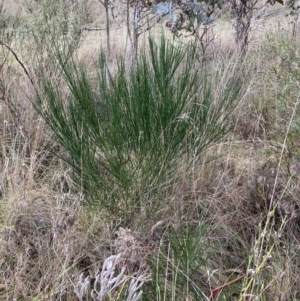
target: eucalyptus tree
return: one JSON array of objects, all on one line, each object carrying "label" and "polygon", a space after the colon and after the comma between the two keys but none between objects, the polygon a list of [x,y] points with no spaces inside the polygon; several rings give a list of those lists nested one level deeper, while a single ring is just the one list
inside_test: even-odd
[{"label": "eucalyptus tree", "polygon": [[[106,55],[108,59],[110,55],[109,34],[109,24],[110,18],[122,20],[126,27],[128,39],[130,43],[130,56],[133,63],[135,64],[137,60],[139,49],[139,39],[142,34],[152,29],[157,24],[165,23],[166,27],[177,37],[183,32],[194,37],[199,43],[203,53],[204,53],[208,45],[211,40],[208,38],[215,13],[222,8],[224,0],[207,0],[203,1],[185,0],[172,0],[168,1],[154,0],[99,0],[105,8],[106,18],[107,48],[108,52]],[[110,8],[112,16],[109,13],[109,7]],[[109,62],[106,63],[109,67]]]},{"label": "eucalyptus tree", "polygon": [[193,36],[200,47],[202,54],[206,52],[208,45],[213,41],[214,37],[212,33],[212,28],[217,12],[221,10],[225,0],[202,0],[197,1],[191,0],[178,1],[174,0],[172,1],[164,1],[156,3],[153,8],[152,13],[156,14],[161,17],[167,16],[167,20],[166,25],[173,34],[178,37],[184,32],[186,36]]}]

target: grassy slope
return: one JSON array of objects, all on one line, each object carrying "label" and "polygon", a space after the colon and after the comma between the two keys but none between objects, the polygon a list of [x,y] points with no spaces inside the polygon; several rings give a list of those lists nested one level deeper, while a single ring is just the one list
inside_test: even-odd
[{"label": "grassy slope", "polygon": [[[127,267],[128,283],[133,275],[147,275],[150,266],[155,279],[161,288],[160,293],[152,285],[154,281],[145,283],[145,298],[152,300],[205,300],[214,291],[215,298],[220,291],[219,300],[257,300],[258,295],[261,300],[300,300],[299,279],[300,272],[299,245],[299,171],[300,167],[299,140],[298,80],[300,75],[299,62],[299,45],[291,36],[291,26],[281,12],[259,19],[253,31],[248,54],[245,59],[250,80],[248,90],[232,117],[233,130],[226,139],[211,149],[200,162],[196,162],[192,171],[187,173],[184,163],[178,171],[181,180],[173,188],[145,201],[145,209],[157,198],[161,198],[161,205],[154,216],[148,217],[142,209],[129,224],[125,224],[121,214],[117,219],[82,207],[80,194],[66,193],[73,184],[68,167],[49,152],[47,147],[48,143],[53,144],[43,121],[38,118],[24,94],[33,95],[32,87],[12,58],[8,59],[1,69],[1,89],[7,91],[0,104],[1,189],[0,212],[0,300],[78,300],[73,291],[80,283],[80,275],[94,277],[106,258],[118,251],[125,258],[123,264]],[[225,19],[215,26],[217,59],[211,64],[217,68],[221,62],[233,62],[234,47],[231,28]],[[92,68],[96,56],[92,57],[98,48],[98,33],[88,33],[79,51],[79,56]],[[124,45],[124,29],[114,29],[112,45],[116,53],[120,51],[119,45]],[[125,285],[112,296],[112,300],[126,300],[122,295]],[[228,285],[222,290],[212,290],[232,281],[237,281]],[[126,231],[119,230],[119,226],[131,228]]]}]

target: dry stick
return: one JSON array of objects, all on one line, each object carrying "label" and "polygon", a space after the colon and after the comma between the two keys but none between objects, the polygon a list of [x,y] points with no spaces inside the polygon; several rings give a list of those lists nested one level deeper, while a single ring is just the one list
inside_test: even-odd
[{"label": "dry stick", "polygon": [[[286,148],[287,138],[288,138],[288,134],[290,131],[295,114],[300,101],[300,91],[299,93],[296,100],[288,126],[286,132],[285,137],[283,143],[281,152],[278,165],[277,168],[275,179],[272,191],[271,200],[270,199],[269,209],[268,220],[270,220],[270,214],[272,211],[272,210],[274,203],[274,199],[275,195],[276,187],[278,181],[280,170],[281,165],[283,158],[284,152]],[[266,232],[267,228],[268,222],[267,222],[264,228],[263,233]],[[263,245],[264,239],[266,237],[263,237],[262,245]]]},{"label": "dry stick", "polygon": [[104,6],[105,12],[105,19],[106,43],[106,56],[105,60],[106,68],[106,76],[107,84],[109,88],[109,90],[112,90],[112,84],[110,68],[111,51],[110,36],[109,8],[109,0],[103,0],[105,1],[99,0],[100,3]]},{"label": "dry stick", "polygon": [[37,86],[36,88],[36,84],[30,75],[28,71],[22,62],[14,51],[14,50],[10,49],[12,48],[3,42],[1,41],[0,40],[0,45],[2,45],[8,49],[13,55],[22,68],[29,79],[36,92],[39,99],[40,100],[41,98]]},{"label": "dry stick", "polygon": [[289,122],[284,140],[283,145],[280,156],[279,163],[277,167],[276,175],[274,184],[272,192],[271,199],[270,203],[269,210],[271,210],[274,200],[276,185],[277,184],[280,170],[280,168],[287,142],[288,134],[290,131],[294,117],[296,113],[296,110],[299,104],[300,100],[300,93],[299,91],[292,113],[292,115]]},{"label": "dry stick", "polygon": [[242,275],[233,280],[222,285],[218,287],[213,290],[212,290],[210,298],[212,300],[216,300],[219,296],[223,289],[239,281],[245,277],[245,275]]},{"label": "dry stick", "polygon": [[102,31],[107,30],[105,28],[95,27],[87,28],[89,27],[84,27],[80,30],[85,31],[83,30],[90,31]]},{"label": "dry stick", "polygon": [[[10,100],[9,93],[9,87],[6,86],[8,86],[5,82],[0,79],[0,94],[2,91],[2,95],[0,99],[7,103],[10,111],[15,117],[19,116],[19,113],[16,107],[12,101]],[[6,63],[9,52],[7,52],[4,57],[4,59],[2,63],[0,65],[0,72],[2,72],[2,69],[3,67]],[[10,73],[8,73],[9,78],[10,77]]]}]

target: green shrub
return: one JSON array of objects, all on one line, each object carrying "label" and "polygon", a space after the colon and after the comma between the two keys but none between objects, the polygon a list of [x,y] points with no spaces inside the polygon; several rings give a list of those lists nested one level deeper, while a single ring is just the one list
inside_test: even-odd
[{"label": "green shrub", "polygon": [[[185,159],[188,164],[224,136],[228,131],[228,115],[236,105],[241,87],[240,80],[230,77],[225,78],[222,70],[213,75],[207,71],[200,73],[195,58],[195,48],[191,46],[173,46],[162,37],[158,44],[149,38],[149,52],[145,51],[141,53],[137,65],[133,68],[126,63],[122,56],[118,61],[115,72],[111,76],[112,90],[107,84],[104,54],[100,57],[99,73],[97,79],[97,87],[84,68],[73,63],[61,65],[68,89],[66,93],[64,88],[44,79],[44,100],[38,99],[35,106],[51,128],[57,141],[67,153],[63,158],[72,166],[75,179],[81,190],[87,195],[89,200],[95,199],[115,214],[119,210],[125,211],[129,216],[130,210],[140,206],[141,198],[147,199],[149,194],[156,193],[162,188],[175,182],[179,162]],[[64,62],[63,58],[59,55],[59,61]]]}]

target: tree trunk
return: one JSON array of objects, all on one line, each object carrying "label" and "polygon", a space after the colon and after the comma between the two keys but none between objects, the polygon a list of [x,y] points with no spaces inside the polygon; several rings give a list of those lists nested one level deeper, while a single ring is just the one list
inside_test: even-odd
[{"label": "tree trunk", "polygon": [[258,1],[259,0],[230,0],[231,10],[233,14],[235,21],[234,28],[235,26],[235,40],[237,47],[237,51],[239,55],[244,56],[246,53],[249,40],[249,36],[251,23],[253,15],[253,12]]},{"label": "tree trunk", "polygon": [[294,38],[296,39],[299,38],[300,28],[300,18],[298,13],[296,16],[296,17],[293,22],[293,29],[292,33]]},{"label": "tree trunk", "polygon": [[111,55],[110,40],[110,35],[109,10],[109,0],[104,0],[105,13],[106,17],[106,74],[107,82],[109,89],[112,89],[111,77],[110,68],[110,59]]},{"label": "tree trunk", "polygon": [[138,4],[139,3],[137,3],[134,10],[134,14],[133,31],[133,40],[132,59],[133,65],[136,65],[137,61],[138,51],[138,42],[139,34],[138,29],[139,31],[140,13],[140,8]]}]

